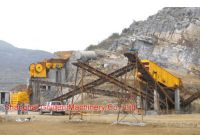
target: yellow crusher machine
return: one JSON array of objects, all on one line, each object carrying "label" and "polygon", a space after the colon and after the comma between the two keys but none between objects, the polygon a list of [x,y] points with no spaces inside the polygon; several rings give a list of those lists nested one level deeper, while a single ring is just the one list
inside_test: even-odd
[{"label": "yellow crusher machine", "polygon": [[47,73],[49,69],[56,69],[56,68],[60,69],[64,67],[66,60],[62,59],[48,59],[50,60],[45,60],[41,62],[35,63],[30,64],[29,70],[30,74],[30,77],[33,78],[45,78],[47,77]]}]

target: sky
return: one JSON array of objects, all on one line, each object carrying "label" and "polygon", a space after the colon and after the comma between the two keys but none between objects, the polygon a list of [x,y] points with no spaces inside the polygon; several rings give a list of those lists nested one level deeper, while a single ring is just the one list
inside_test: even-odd
[{"label": "sky", "polygon": [[74,50],[83,50],[91,44],[97,44],[106,38],[113,33],[120,33],[123,29],[128,27],[134,20],[138,21],[147,19],[148,16],[156,13],[164,7],[179,6],[194,6],[198,7],[200,5],[200,1],[196,0],[0,0],[0,39],[12,44],[17,47],[22,48],[32,49],[43,50],[51,52],[59,51]]}]

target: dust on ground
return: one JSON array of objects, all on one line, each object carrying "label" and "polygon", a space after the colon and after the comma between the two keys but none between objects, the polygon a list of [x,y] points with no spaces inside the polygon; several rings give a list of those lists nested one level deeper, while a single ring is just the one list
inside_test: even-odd
[{"label": "dust on ground", "polygon": [[[88,135],[92,134],[97,135],[111,135],[109,134],[118,135],[136,134],[145,135],[169,135],[167,134],[176,135],[199,135],[200,131],[200,115],[196,114],[186,115],[172,115],[150,116],[143,116],[143,122],[146,123],[146,126],[139,126],[117,125],[111,123],[116,120],[116,114],[106,115],[87,115],[83,116],[84,121],[77,121],[79,116],[75,116],[70,122],[67,115],[63,116],[56,116],[44,115],[32,114],[21,116],[11,114],[6,118],[7,122],[5,121],[0,123],[0,134],[3,135],[41,135],[61,135],[65,134],[69,135],[73,134],[74,135]],[[28,122],[15,122],[15,118],[30,117],[32,121]],[[126,121],[132,121],[136,120],[137,119],[132,117],[127,115]],[[142,116],[136,116],[138,120],[141,120]],[[168,123],[165,125],[162,123]]]},{"label": "dust on ground", "polygon": [[129,126],[115,125],[107,124],[87,123],[70,123],[56,122],[56,123],[52,121],[53,122],[39,122],[21,123],[17,123],[13,122],[5,123],[0,125],[0,131],[1,135],[53,135],[61,135],[65,134],[70,135],[110,135],[110,134],[117,135],[126,135],[131,134],[131,135],[135,134],[144,135],[157,135],[155,134],[164,135],[169,135],[167,134],[176,135],[187,135],[191,134],[194,135],[198,135],[200,131],[200,129],[198,128],[192,128],[194,129],[188,128],[182,128],[162,127],[151,126],[141,127]]}]

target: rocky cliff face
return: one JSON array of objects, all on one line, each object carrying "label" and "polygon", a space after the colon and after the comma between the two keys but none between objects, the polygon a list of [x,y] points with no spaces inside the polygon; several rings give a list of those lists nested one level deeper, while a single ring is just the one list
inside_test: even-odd
[{"label": "rocky cliff face", "polygon": [[[125,28],[120,35],[115,38],[112,36],[105,40],[103,42],[96,46],[96,48],[101,49],[107,49],[111,51],[123,52],[132,47],[139,50],[139,56],[143,59],[150,59],[154,61],[167,68],[178,69],[184,73],[189,73],[199,75],[200,71],[200,8],[165,8],[161,10],[156,14],[151,16],[145,21],[135,21],[131,24],[129,28]],[[95,49],[95,46],[92,46],[92,49]],[[105,42],[107,45],[105,48]],[[88,49],[90,50],[90,46]]]}]

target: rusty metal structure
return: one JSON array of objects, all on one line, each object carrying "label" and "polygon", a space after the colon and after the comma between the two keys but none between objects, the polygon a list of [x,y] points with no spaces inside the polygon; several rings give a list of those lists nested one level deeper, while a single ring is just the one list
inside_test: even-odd
[{"label": "rusty metal structure", "polygon": [[[63,87],[66,87],[70,89],[67,93],[61,94],[57,97],[51,100],[57,101],[55,100],[61,100],[61,101],[70,99],[72,104],[75,102],[75,96],[79,95],[79,96],[83,97],[83,92],[84,93],[87,93],[101,95],[118,98],[118,103],[119,107],[124,103],[130,102],[134,102],[136,104],[140,104],[140,109],[145,111],[144,113],[149,110],[153,110],[157,112],[157,114],[168,113],[168,110],[175,110],[178,112],[180,111],[180,107],[184,107],[188,106],[191,102],[200,97],[200,92],[196,93],[188,98],[184,100],[180,95],[181,87],[177,89],[173,89],[165,86],[156,81],[145,67],[145,66],[138,57],[137,53],[133,52],[128,52],[123,55],[129,59],[127,65],[108,74],[101,71],[91,66],[90,66],[89,62],[77,61],[71,64],[77,67],[74,85],[71,85],[58,82],[53,82],[36,79],[31,79],[32,83],[38,84],[38,87],[43,84],[43,85],[54,86],[58,87],[62,91]],[[86,72],[99,78],[88,83],[84,81],[86,74]],[[113,85],[119,89],[101,89],[96,87],[103,85],[105,83],[109,83]],[[132,74],[132,83],[129,83],[130,77],[128,74]],[[139,80],[137,79],[137,75],[138,71],[141,75]],[[69,118],[72,119],[72,112],[70,112]],[[78,75],[81,76],[79,83],[78,81]],[[120,112],[119,110],[117,119],[118,121]],[[137,101],[138,97],[141,100]],[[80,102],[84,102],[82,97],[82,101]]]},{"label": "rusty metal structure", "polygon": [[[153,103],[154,97],[152,90],[156,88],[163,97],[165,96],[168,100],[167,104],[168,103],[173,105],[174,103],[173,99],[169,95],[164,88],[159,85],[149,74],[144,67],[137,56],[137,55],[129,53],[125,54],[125,55],[129,60],[129,61],[128,65],[113,72],[109,74],[106,74],[80,61],[73,63],[76,66],[86,71],[99,77],[99,79],[84,85],[73,90],[69,92],[54,99],[52,100],[63,100],[68,99],[75,95],[79,94],[82,92],[92,92],[93,88],[98,86],[106,82],[109,82],[117,86],[126,91],[126,93],[132,94],[136,96],[140,96],[144,99],[148,99],[148,102]],[[148,84],[149,89],[148,90],[147,92],[139,90],[138,88],[128,85],[124,82],[118,80],[117,78],[131,71],[135,68],[136,70],[136,67],[142,73],[144,78]],[[158,101],[160,102],[162,107],[166,107],[166,103],[162,98]],[[83,91],[80,90],[83,89]]]}]

